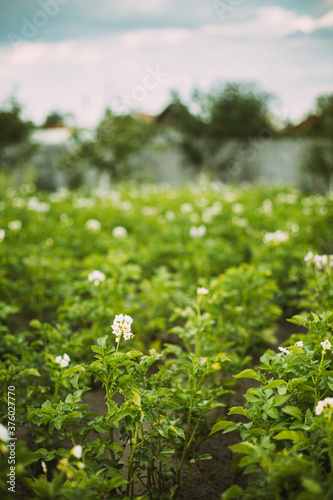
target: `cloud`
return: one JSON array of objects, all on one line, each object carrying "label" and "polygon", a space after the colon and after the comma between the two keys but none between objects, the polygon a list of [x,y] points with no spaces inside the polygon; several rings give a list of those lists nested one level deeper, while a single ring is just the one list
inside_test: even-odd
[{"label": "cloud", "polygon": [[204,2],[200,0],[144,0],[137,2],[126,0],[119,2],[107,0],[99,0],[95,2],[88,0],[19,0],[2,0],[2,14],[0,20],[0,43],[7,44],[9,32],[21,37],[28,23],[34,23],[42,20],[43,13],[48,16],[48,21],[39,30],[33,40],[58,41],[69,39],[84,39],[104,36],[108,34],[150,29],[159,29],[196,28],[204,22],[212,22],[215,16],[214,10],[210,1]]},{"label": "cloud", "polygon": [[249,38],[253,39],[262,38],[266,39],[283,37],[301,32],[302,33],[310,34],[317,30],[331,28],[333,27],[333,10],[331,10],[319,18],[315,19],[309,15],[300,15],[293,11],[287,10],[277,6],[270,6],[257,9],[255,17],[251,20],[246,20],[240,21],[236,19],[232,22],[228,24],[221,23],[210,25],[206,25],[201,28],[204,33],[215,35],[221,34],[225,37],[236,38]]},{"label": "cloud", "polygon": [[59,8],[58,13],[27,42],[13,50],[6,37],[8,31],[22,33],[22,17],[32,21],[42,2],[52,2],[56,0],[3,0],[6,6],[0,24],[6,44],[0,45],[1,98],[8,96],[17,87],[18,98],[26,107],[27,116],[40,124],[50,110],[72,111],[82,125],[95,125],[102,115],[104,109],[116,99],[122,99],[142,83],[147,73],[146,67],[158,67],[169,75],[140,102],[134,103],[138,109],[152,114],[160,112],[168,102],[170,89],[177,89],[186,100],[195,85],[207,91],[216,80],[222,82],[243,80],[259,82],[262,89],[278,94],[281,99],[280,111],[293,118],[302,115],[310,108],[317,91],[333,89],[333,77],[331,41],[333,21],[333,10],[323,9],[323,1],[316,2],[316,11],[309,8],[315,2],[306,0],[271,0],[274,6],[263,0],[251,0],[252,9],[245,0],[221,22],[210,0],[144,0],[140,2],[95,0],[70,0]]},{"label": "cloud", "polygon": [[72,111],[78,118],[79,124],[95,124],[101,117],[106,106],[110,106],[115,99],[122,100],[141,84],[147,72],[146,67],[158,67],[169,75],[140,102],[133,104],[140,110],[154,114],[160,112],[168,102],[170,89],[178,89],[184,98],[188,98],[194,85],[207,91],[214,82],[239,81],[243,80],[259,82],[262,88],[277,94],[284,101],[279,110],[290,117],[301,116],[311,106],[313,97],[318,89],[333,87],[333,70],[327,62],[331,57],[326,39],[303,39],[273,36],[262,43],[262,35],[250,42],[241,38],[226,37],[224,32],[208,33],[201,30],[169,29],[162,30],[139,30],[131,33],[113,34],[89,40],[71,40],[55,43],[32,42],[22,46],[18,51],[0,50],[3,90],[7,95],[17,82],[22,82],[18,95],[21,102],[27,103],[30,117],[40,123],[51,109],[57,109],[63,112]]}]

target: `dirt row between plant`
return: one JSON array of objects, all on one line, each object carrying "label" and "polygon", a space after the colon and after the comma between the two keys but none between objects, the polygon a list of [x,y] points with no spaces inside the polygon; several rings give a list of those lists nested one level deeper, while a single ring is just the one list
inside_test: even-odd
[{"label": "dirt row between plant", "polygon": [[[236,484],[243,488],[247,486],[248,477],[243,475],[240,469],[232,470],[232,459],[234,455],[228,447],[239,442],[240,438],[238,432],[231,432],[224,435],[222,431],[202,442],[198,451],[199,454],[210,454],[213,459],[206,461],[201,461],[196,464],[187,481],[180,492],[179,500],[220,500],[221,494],[230,487]],[[222,419],[226,417],[230,420],[240,421],[242,417],[238,415],[227,416],[229,407],[244,405],[246,400],[243,396],[249,388],[256,386],[256,381],[249,379],[240,379],[240,384],[230,399],[226,403],[227,407],[217,410]],[[271,347],[274,349],[279,346],[294,333],[299,333],[307,331],[282,319],[277,325],[276,334],[277,342]],[[253,361],[253,366],[259,363],[259,359]]]}]

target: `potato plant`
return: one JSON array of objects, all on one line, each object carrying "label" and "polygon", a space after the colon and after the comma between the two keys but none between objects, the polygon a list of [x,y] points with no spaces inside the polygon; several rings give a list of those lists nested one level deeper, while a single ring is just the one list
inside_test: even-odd
[{"label": "potato plant", "polygon": [[[248,424],[223,419],[214,429],[240,430],[243,441],[234,449],[247,472],[257,473],[260,489],[275,498],[302,498],[319,491],[332,491],[325,474],[329,472],[331,452],[330,374],[331,350],[321,344],[331,339],[331,253],[332,195],[304,196],[294,188],[262,185],[238,187],[203,180],[199,183],[175,188],[122,182],[110,189],[38,192],[32,184],[12,188],[3,182],[0,188],[0,376],[1,383],[0,484],[2,497],[6,499],[10,434],[8,387],[15,387],[16,478],[27,498],[91,498],[95,493],[112,498],[177,498],[198,461],[211,458],[197,451],[216,421],[209,421],[213,409],[226,405],[239,377],[251,376],[261,385],[247,391],[247,405],[231,410],[248,418]],[[279,353],[274,348],[277,321],[290,313],[310,331],[305,337],[294,337]],[[277,471],[278,464],[286,464],[285,474],[290,473],[292,462],[302,473],[294,484]],[[106,403],[104,414],[86,402],[89,392]],[[262,357],[258,371],[252,365],[251,357]],[[255,480],[244,495],[257,495]],[[240,493],[236,484],[227,498]]]}]

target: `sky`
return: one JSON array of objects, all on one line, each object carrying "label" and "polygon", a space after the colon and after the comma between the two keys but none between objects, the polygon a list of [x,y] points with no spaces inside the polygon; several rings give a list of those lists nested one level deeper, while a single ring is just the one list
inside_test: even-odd
[{"label": "sky", "polygon": [[297,122],[314,109],[316,97],[320,94],[333,93],[333,0],[139,0],[0,0],[0,103],[13,94],[22,105],[25,117],[40,125],[49,112],[73,113],[76,126],[93,127],[100,121],[107,106],[119,113],[134,111],[155,115],[160,113],[170,101],[170,90],[177,90],[185,103],[190,103],[192,89],[196,87],[207,92],[213,85],[244,81],[256,84],[258,90],[273,93],[272,112],[278,119],[288,119]]}]

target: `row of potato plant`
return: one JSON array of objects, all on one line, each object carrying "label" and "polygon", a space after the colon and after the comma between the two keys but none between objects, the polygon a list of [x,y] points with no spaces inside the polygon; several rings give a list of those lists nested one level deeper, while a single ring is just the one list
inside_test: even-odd
[{"label": "row of potato plant", "polygon": [[[231,375],[249,366],[252,355],[274,341],[275,324],[283,312],[307,306],[313,293],[328,296],[328,286],[321,275],[313,277],[303,261],[308,247],[322,254],[329,244],[328,231],[331,222],[333,202],[331,196],[306,196],[288,187],[257,186],[238,188],[204,181],[192,186],[176,188],[122,184],[111,190],[79,191],[58,190],[54,193],[37,193],[33,185],[3,189],[0,202],[0,307],[1,351],[0,374],[2,391],[1,422],[7,422],[7,386],[16,386],[17,422],[22,438],[18,445],[17,478],[39,498],[91,498],[92,491],[124,498],[175,498],[197,460],[210,458],[196,454],[198,444],[209,432],[209,424],[204,417],[209,410],[219,407],[234,386]],[[128,338],[131,348],[126,352],[122,338],[120,344],[111,339],[110,326],[121,311],[133,320],[134,338]],[[86,403],[86,393],[91,389],[104,392],[106,406],[103,415]],[[8,448],[4,440],[1,450],[2,469],[0,484],[5,499]],[[91,348],[96,358],[93,362]]]},{"label": "row of potato plant", "polygon": [[233,376],[237,379],[248,378],[256,380],[255,386],[248,389],[244,396],[246,401],[245,405],[230,408],[228,415],[241,415],[244,420],[237,419],[220,421],[214,425],[211,434],[223,429],[224,433],[239,430],[242,441],[230,447],[235,454],[233,467],[241,467],[251,478],[246,490],[235,484],[221,496],[223,500],[228,500],[233,498],[260,499],[272,498],[294,500],[308,500],[316,498],[330,499],[333,494],[333,383],[332,353],[333,333],[332,282],[333,255],[315,254],[309,250],[304,259],[308,269],[307,287],[303,294],[305,298],[303,304],[306,309],[301,315],[296,315],[289,321],[306,329],[305,333],[292,335],[277,351],[267,350],[260,358],[261,364],[255,369],[246,369]]}]

